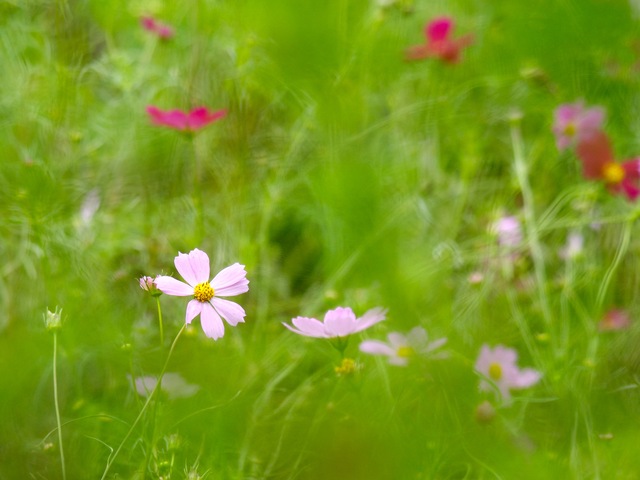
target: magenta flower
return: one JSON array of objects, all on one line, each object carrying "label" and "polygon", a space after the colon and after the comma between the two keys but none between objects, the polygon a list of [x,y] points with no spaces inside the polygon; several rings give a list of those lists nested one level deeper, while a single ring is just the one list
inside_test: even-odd
[{"label": "magenta flower", "polygon": [[599,323],[598,327],[600,331],[614,331],[627,329],[631,323],[631,319],[629,314],[627,311],[620,309],[613,309],[605,313],[602,319]]},{"label": "magenta flower", "polygon": [[387,356],[390,364],[400,366],[405,366],[409,363],[409,359],[416,355],[426,355],[445,344],[448,339],[442,338],[429,343],[427,333],[422,327],[415,327],[405,335],[397,332],[393,332],[388,335],[388,343],[374,340],[363,341],[359,347],[362,352],[374,355],[383,355]]},{"label": "magenta flower", "polygon": [[528,368],[520,370],[516,365],[517,357],[517,352],[513,349],[507,348],[501,345],[496,346],[493,350],[486,344],[482,346],[480,354],[475,366],[476,371],[483,375],[486,379],[481,381],[479,390],[490,391],[496,386],[506,404],[511,400],[510,390],[527,388],[537,383],[541,377],[541,373],[533,369]]},{"label": "magenta flower", "polygon": [[585,108],[583,102],[579,102],[572,104],[564,104],[559,106],[554,113],[554,124],[552,129],[556,137],[556,143],[559,150],[563,150],[588,138],[594,134],[600,131],[605,115],[604,109],[600,107]]},{"label": "magenta flower", "polygon": [[202,328],[207,336],[216,340],[224,335],[224,325],[220,317],[225,319],[231,326],[235,326],[240,322],[244,323],[245,311],[241,306],[233,302],[218,297],[234,296],[247,292],[249,282],[246,278],[246,272],[243,265],[236,263],[223,269],[209,282],[210,269],[209,258],[207,254],[198,249],[194,249],[188,254],[179,253],[174,262],[177,270],[187,282],[185,283],[168,276],[158,276],[155,280],[156,287],[165,294],[175,296],[194,296],[187,305],[186,314],[186,323],[190,324],[197,315],[201,316]]},{"label": "magenta flower", "polygon": [[625,194],[629,200],[634,200],[640,196],[640,156],[621,163],[617,163],[608,137],[602,132],[596,132],[587,138],[580,140],[575,151],[582,162],[584,177],[588,179],[603,180],[611,192],[615,194],[620,193]]},{"label": "magenta flower", "polygon": [[225,109],[215,111],[211,111],[205,107],[199,107],[192,110],[188,113],[180,110],[176,110],[164,111],[154,106],[148,106],[146,110],[149,115],[152,122],[156,125],[164,126],[175,129],[180,131],[193,132],[202,128],[226,116],[227,112]]},{"label": "magenta flower", "polygon": [[330,310],[325,314],[324,323],[314,318],[298,317],[292,319],[292,326],[283,322],[284,326],[295,333],[305,336],[320,338],[327,338],[344,337],[363,330],[385,319],[386,310],[380,307],[373,308],[365,313],[361,318],[357,318],[351,308],[345,307],[337,307],[336,309]]},{"label": "magenta flower", "polygon": [[417,60],[427,58],[438,58],[442,61],[448,63],[455,63],[459,61],[461,49],[473,43],[473,36],[469,34],[463,36],[456,39],[452,39],[452,33],[454,26],[454,22],[452,18],[448,17],[440,17],[433,20],[426,25],[425,30],[426,43],[424,44],[410,47],[406,52],[406,60]]},{"label": "magenta flower", "polygon": [[143,16],[141,19],[141,24],[144,29],[156,35],[162,39],[168,39],[174,36],[174,30],[171,26],[158,21],[152,17],[148,16]]}]

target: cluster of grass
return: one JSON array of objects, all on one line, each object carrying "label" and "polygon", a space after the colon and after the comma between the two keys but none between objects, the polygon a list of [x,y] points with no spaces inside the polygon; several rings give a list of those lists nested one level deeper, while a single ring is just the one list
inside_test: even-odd
[{"label": "cluster of grass", "polygon": [[[598,332],[598,321],[612,308],[622,308],[635,318],[640,269],[637,206],[582,178],[579,164],[570,153],[558,153],[550,128],[554,108],[580,98],[607,109],[607,129],[621,159],[640,154],[638,8],[633,1],[541,0],[535,4],[486,0],[414,1],[195,1],[33,0],[0,2],[0,217],[0,406],[5,415],[0,433],[0,478],[61,479],[60,446],[64,447],[66,478],[350,479],[636,478],[640,465],[637,432],[639,420],[640,331],[635,324],[623,332]],[[197,320],[177,342],[167,370],[200,387],[192,397],[172,399],[160,394],[113,458],[146,400],[133,391],[130,378],[160,374],[173,338],[184,324],[184,299],[161,296],[166,342],[160,343],[155,301],[137,286],[140,275],[174,274],[173,257],[196,248],[207,251],[214,272],[236,261],[246,265],[251,291],[236,299],[248,313],[245,321],[216,342],[204,336]],[[280,325],[298,314],[317,318],[336,306],[351,306],[358,315],[375,306],[388,308],[388,320],[351,339],[346,352],[360,367],[352,376],[335,375],[339,357],[329,342],[297,336]],[[504,406],[493,392],[480,392],[474,366],[481,344],[515,347],[521,363],[543,372],[542,381]],[[420,324],[432,338],[447,337],[447,359],[418,359],[402,369],[357,351],[360,338],[383,338],[390,331],[407,331]],[[404,48],[422,42],[424,23],[442,13],[456,18],[456,33],[473,33],[475,39],[458,64],[402,61]],[[229,115],[189,140],[175,131],[151,125],[144,108],[152,104],[164,109],[227,108]],[[490,226],[502,215],[515,215],[523,222],[526,239],[512,262],[505,262]],[[64,323],[57,335],[57,381],[63,444],[58,444],[52,382],[52,335],[44,328],[43,313],[61,306]],[[151,14],[175,26],[176,36],[163,42],[139,27],[142,14]],[[567,261],[557,254],[573,231],[584,236],[584,253]],[[487,399],[496,411],[493,418],[478,418],[477,407]],[[481,283],[468,282],[473,272],[482,272]]]}]

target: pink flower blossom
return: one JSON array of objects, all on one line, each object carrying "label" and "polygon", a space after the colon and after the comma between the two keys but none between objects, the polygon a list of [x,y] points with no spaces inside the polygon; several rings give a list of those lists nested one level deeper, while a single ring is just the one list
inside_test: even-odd
[{"label": "pink flower blossom", "polygon": [[380,307],[374,308],[368,311],[361,317],[357,319],[351,308],[345,307],[337,307],[335,310],[329,310],[325,315],[323,323],[314,318],[298,317],[292,319],[292,326],[283,322],[284,326],[295,333],[305,336],[320,338],[327,338],[344,337],[363,330],[385,319],[386,310]]},{"label": "pink flower blossom", "polygon": [[600,331],[612,331],[623,330],[629,327],[631,323],[630,315],[625,310],[619,309],[613,309],[607,312],[606,312],[602,320],[600,321],[598,326]]},{"label": "pink flower blossom", "polygon": [[[182,376],[177,373],[166,373],[163,377],[160,389],[166,393],[169,399],[186,398],[193,396],[201,388],[197,385],[189,384]],[[135,377],[134,382],[137,393],[141,396],[148,397],[156,387],[158,379],[154,376]]]},{"label": "pink flower blossom", "polygon": [[454,63],[459,62],[461,49],[473,43],[473,36],[469,34],[463,36],[456,39],[452,39],[452,33],[454,26],[454,22],[452,18],[448,17],[440,17],[433,20],[427,24],[424,31],[426,39],[426,43],[419,45],[410,47],[406,52],[406,58],[409,60],[417,60],[427,58],[438,58],[442,61],[448,63]]},{"label": "pink flower blossom", "polygon": [[523,236],[521,224],[517,217],[513,216],[505,216],[498,219],[493,225],[493,231],[498,235],[498,242],[500,246],[508,248],[517,248],[523,243]]},{"label": "pink flower blossom", "polygon": [[390,364],[401,366],[405,366],[409,363],[409,359],[416,355],[426,355],[445,344],[448,339],[442,338],[429,343],[427,333],[422,327],[415,327],[406,335],[397,332],[393,332],[388,335],[388,343],[374,340],[368,340],[361,343],[359,348],[362,352],[374,355],[387,355]]},{"label": "pink flower blossom", "polygon": [[146,110],[153,124],[172,128],[180,131],[193,132],[226,116],[227,112],[226,110],[211,111],[205,107],[199,107],[187,112],[177,110],[164,111],[154,106],[148,106]]},{"label": "pink flower blossom", "polygon": [[236,263],[223,269],[209,282],[210,269],[209,258],[207,254],[198,249],[194,249],[188,254],[179,253],[174,262],[177,270],[186,281],[185,283],[168,276],[156,276],[155,283],[159,290],[168,295],[177,296],[194,296],[187,305],[186,312],[186,323],[190,324],[197,315],[201,315],[201,324],[204,331],[207,336],[216,340],[224,335],[224,325],[220,317],[225,319],[231,326],[235,326],[240,322],[244,323],[245,311],[239,304],[218,297],[235,296],[249,291],[244,265]]},{"label": "pink flower blossom", "polygon": [[496,386],[506,404],[511,400],[510,390],[527,388],[537,383],[541,377],[541,373],[533,369],[526,368],[521,370],[516,366],[517,354],[515,350],[499,345],[492,349],[485,344],[483,345],[475,366],[476,370],[486,378],[480,382],[480,390],[486,391],[490,391]]},{"label": "pink flower blossom", "polygon": [[155,282],[155,279],[149,276],[144,276],[139,279],[139,284],[141,288],[145,291],[149,293],[153,296],[159,296],[163,294],[158,288]]},{"label": "pink flower blossom", "polygon": [[576,152],[582,163],[584,177],[588,179],[603,180],[611,192],[615,194],[622,193],[630,200],[634,200],[640,196],[640,156],[621,163],[617,163],[608,137],[602,132],[597,132],[586,138],[582,139],[578,144]]},{"label": "pink flower blossom", "polygon": [[564,104],[559,106],[554,113],[554,124],[552,129],[556,137],[556,143],[559,150],[563,150],[574,144],[579,143],[600,131],[605,115],[604,109],[600,107],[585,108],[583,102],[579,102],[572,104]]},{"label": "pink flower blossom", "polygon": [[161,22],[149,16],[143,16],[141,19],[141,24],[144,29],[156,35],[162,39],[168,39],[174,36],[174,29],[169,25]]}]

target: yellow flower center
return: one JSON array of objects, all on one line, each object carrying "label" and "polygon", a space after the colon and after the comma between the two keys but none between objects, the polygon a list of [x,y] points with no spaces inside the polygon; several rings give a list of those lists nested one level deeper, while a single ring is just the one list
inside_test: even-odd
[{"label": "yellow flower center", "polygon": [[204,282],[195,286],[194,291],[194,298],[200,302],[207,302],[214,297],[214,290],[208,282]]},{"label": "yellow flower center", "polygon": [[339,366],[336,366],[334,369],[337,375],[347,375],[352,374],[356,372],[357,366],[354,360],[349,358],[344,358]]},{"label": "yellow flower center", "polygon": [[502,376],[502,368],[500,364],[498,363],[491,363],[489,367],[488,371],[490,378],[491,378],[496,381],[500,380]]},{"label": "yellow flower center", "polygon": [[564,129],[564,134],[570,137],[573,137],[576,133],[577,130],[575,124],[572,122],[571,122],[567,124]]},{"label": "yellow flower center", "polygon": [[613,162],[609,162],[603,166],[602,174],[606,182],[613,184],[618,184],[623,180],[625,176],[625,172],[621,165]]},{"label": "yellow flower center", "polygon": [[415,351],[412,347],[408,346],[401,346],[397,349],[396,353],[398,357],[404,358],[408,358],[414,355]]}]

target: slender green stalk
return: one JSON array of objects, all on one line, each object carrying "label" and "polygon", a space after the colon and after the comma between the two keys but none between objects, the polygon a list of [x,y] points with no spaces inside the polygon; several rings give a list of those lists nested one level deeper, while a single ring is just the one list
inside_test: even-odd
[{"label": "slender green stalk", "polygon": [[101,479],[104,480],[112,465],[121,450],[143,416],[152,399],[154,398],[161,387],[161,383],[178,340],[186,327],[186,322],[179,331],[174,340],[171,346],[164,365],[158,378],[156,385],[148,397],[140,412],[134,421],[129,430],[118,447],[113,455],[109,458]]},{"label": "slender green stalk", "polygon": [[156,296],[157,307],[158,313],[159,329],[161,346],[165,345],[164,344],[163,322],[162,315],[161,307],[160,303],[159,296]]},{"label": "slender green stalk", "polygon": [[57,382],[57,332],[53,331],[53,376],[54,398],[57,425],[59,449],[60,455],[62,474],[63,480],[66,480],[66,473],[62,437],[62,428],[59,405]]}]

